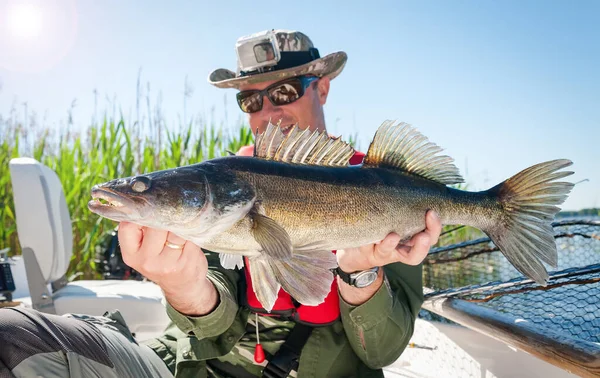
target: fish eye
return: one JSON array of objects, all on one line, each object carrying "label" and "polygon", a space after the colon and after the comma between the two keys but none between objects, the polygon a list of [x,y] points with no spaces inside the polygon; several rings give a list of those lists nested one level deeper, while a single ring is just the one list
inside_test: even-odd
[{"label": "fish eye", "polygon": [[150,180],[148,177],[144,176],[139,176],[137,177],[136,177],[132,180],[131,185],[132,190],[139,193],[148,190],[150,186]]}]

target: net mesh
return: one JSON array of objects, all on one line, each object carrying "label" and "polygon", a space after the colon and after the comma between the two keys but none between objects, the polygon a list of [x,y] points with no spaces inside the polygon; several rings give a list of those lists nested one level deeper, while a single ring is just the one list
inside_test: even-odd
[{"label": "net mesh", "polygon": [[[600,342],[600,220],[588,219],[572,219],[552,223],[557,244],[559,260],[557,268],[551,271],[547,265],[551,278],[547,286],[542,286],[525,277],[512,266],[489,238],[481,238],[452,245],[433,249],[424,263],[424,284],[428,289],[426,299],[445,297],[453,297],[476,303],[510,315],[530,321],[540,326],[560,330],[573,337],[592,342]],[[446,322],[451,322],[423,309],[420,314],[421,318]]]}]

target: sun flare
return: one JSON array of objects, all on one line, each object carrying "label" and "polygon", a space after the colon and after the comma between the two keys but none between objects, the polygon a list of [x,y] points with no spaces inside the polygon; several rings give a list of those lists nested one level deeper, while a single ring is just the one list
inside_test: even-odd
[{"label": "sun flare", "polygon": [[76,39],[78,30],[77,0],[0,0],[0,69],[25,73],[40,73],[46,71],[60,63],[72,49]]},{"label": "sun flare", "polygon": [[8,31],[15,37],[21,39],[30,39],[39,36],[42,28],[42,13],[39,7],[31,4],[17,4],[10,8],[7,13],[7,23]]}]

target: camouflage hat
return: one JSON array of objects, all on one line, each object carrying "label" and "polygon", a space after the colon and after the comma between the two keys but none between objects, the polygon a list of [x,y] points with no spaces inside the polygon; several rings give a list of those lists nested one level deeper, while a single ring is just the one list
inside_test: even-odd
[{"label": "camouflage hat", "polygon": [[[335,52],[320,58],[319,53],[308,36],[298,31],[277,29],[279,30],[269,30],[246,37],[241,37],[236,44],[236,51],[238,56],[236,72],[223,68],[217,69],[210,73],[208,80],[210,84],[220,88],[238,88],[243,85],[274,80],[281,80],[286,78],[308,74],[332,79],[338,76],[343,69],[347,60],[347,55],[344,51]],[[252,56],[253,60],[257,54],[256,45],[251,46],[255,50],[243,48],[240,41],[259,35],[264,36],[266,32],[271,37],[275,46],[275,42],[279,50],[279,57],[278,61],[272,60],[272,65],[253,69],[245,69],[241,56],[249,56],[243,53],[253,52]],[[273,51],[269,50],[266,59],[273,58]],[[265,54],[264,50],[258,53]]]}]

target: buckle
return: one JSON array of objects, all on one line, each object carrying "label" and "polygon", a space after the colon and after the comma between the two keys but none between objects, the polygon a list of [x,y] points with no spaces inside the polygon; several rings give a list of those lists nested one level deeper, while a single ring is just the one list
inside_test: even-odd
[{"label": "buckle", "polygon": [[292,330],[286,341],[281,346],[264,369],[262,376],[268,378],[286,378],[292,370],[297,370],[299,365],[299,360],[302,349],[312,332],[314,328],[310,326],[301,323],[297,323]]},{"label": "buckle", "polygon": [[280,349],[264,368],[262,376],[266,378],[284,378],[288,377],[291,371],[297,369],[299,364],[299,356],[293,352],[290,348],[283,344]]}]

